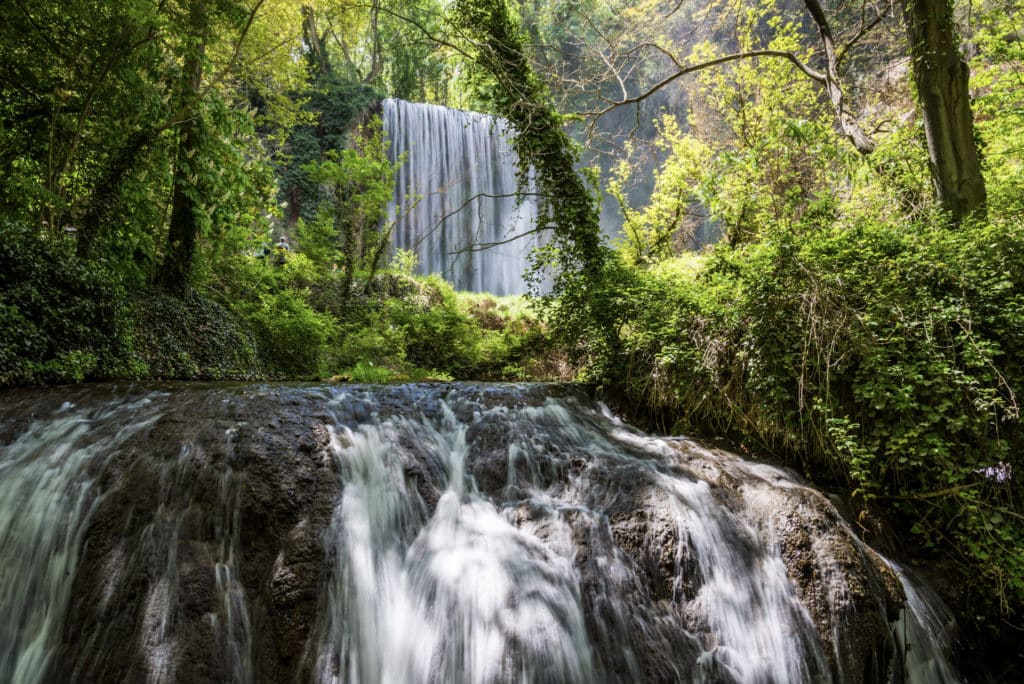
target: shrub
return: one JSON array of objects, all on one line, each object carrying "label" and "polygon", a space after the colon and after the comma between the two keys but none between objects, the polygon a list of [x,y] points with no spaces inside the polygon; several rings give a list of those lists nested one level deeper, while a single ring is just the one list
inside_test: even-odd
[{"label": "shrub", "polygon": [[256,379],[265,375],[255,343],[249,330],[230,312],[210,298],[194,294],[185,300],[155,291],[143,291],[134,297],[136,352],[147,377],[157,379],[190,379],[201,380]]},{"label": "shrub", "polygon": [[377,366],[370,362],[359,362],[354,366],[342,372],[340,376],[347,381],[359,383],[385,383],[393,381],[396,377],[394,372],[385,367]]},{"label": "shrub", "polygon": [[0,385],[77,382],[89,379],[133,377],[139,370],[132,362],[133,341],[125,291],[117,274],[108,270],[100,263],[76,258],[74,241],[64,237],[55,237],[23,224],[4,221],[0,225]]},{"label": "shrub", "polygon": [[271,374],[292,379],[322,378],[329,374],[325,362],[325,354],[328,341],[337,337],[337,324],[331,317],[313,310],[306,301],[308,291],[285,289],[260,295],[257,302],[240,304],[245,313],[246,321],[253,331],[265,365]]},{"label": "shrub", "polygon": [[405,339],[405,359],[414,367],[439,369],[458,377],[467,377],[479,361],[478,348],[480,330],[461,309],[454,292],[450,285],[437,276],[431,276],[424,282],[421,297],[409,299],[390,299],[385,307],[384,316],[400,329]]},{"label": "shrub", "polygon": [[771,229],[761,241],[735,248],[718,246],[698,271],[670,267],[643,272],[637,290],[628,293],[631,316],[623,330],[624,352],[610,367],[613,381],[651,411],[671,411],[679,418],[677,428],[733,435],[758,449],[779,455],[806,472],[831,476],[848,483],[861,504],[884,506],[926,547],[956,559],[970,576],[985,578],[1006,611],[1019,609],[1024,601],[1024,529],[1020,497],[1011,481],[1021,471],[1018,397],[1024,385],[1024,232],[1020,222],[964,226],[956,231],[940,223],[910,227],[863,220],[843,224]]}]

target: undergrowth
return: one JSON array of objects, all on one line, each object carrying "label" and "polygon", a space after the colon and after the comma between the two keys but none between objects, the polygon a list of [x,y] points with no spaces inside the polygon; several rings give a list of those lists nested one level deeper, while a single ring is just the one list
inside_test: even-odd
[{"label": "undergrowth", "polygon": [[891,513],[923,550],[954,559],[971,581],[967,594],[976,611],[1019,615],[1024,602],[1024,519],[1017,479],[1021,472],[1020,398],[1024,385],[1024,229],[1019,220],[950,229],[940,221],[911,228],[874,220],[770,230],[760,240],[733,248],[722,244],[703,257],[668,260],[649,270],[636,270],[629,295],[621,358],[601,360],[605,382],[621,387],[636,407],[677,417],[675,431],[725,435],[760,451],[774,454],[806,473],[846,483],[863,509],[879,508]]},{"label": "undergrowth", "polygon": [[301,380],[333,379],[366,382],[556,379],[566,374],[547,329],[523,298],[457,293],[439,277],[414,277],[407,272],[387,271],[357,275],[347,284],[341,272],[316,264],[301,253],[291,253],[282,265],[242,253],[226,259],[205,287],[182,299],[137,284],[130,288],[100,261],[78,259],[72,239],[53,239],[19,224],[5,224],[0,242],[0,386],[133,379],[241,380],[264,379]]}]

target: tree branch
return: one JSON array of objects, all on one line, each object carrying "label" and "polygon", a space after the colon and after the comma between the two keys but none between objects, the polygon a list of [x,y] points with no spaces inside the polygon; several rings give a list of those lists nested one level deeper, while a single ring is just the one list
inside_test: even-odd
[{"label": "tree branch", "polygon": [[859,126],[845,108],[844,96],[838,75],[838,59],[832,32],[823,9],[818,0],[804,0],[805,6],[817,26],[823,45],[827,62],[825,87],[842,131],[860,153],[867,155],[875,150],[876,144]]},{"label": "tree branch", "polygon": [[[641,102],[683,76],[692,73],[708,68],[735,61],[759,57],[772,57],[785,59],[791,62],[811,79],[824,84],[827,79],[826,75],[811,68],[800,60],[794,53],[788,51],[772,50],[753,50],[724,56],[696,64],[683,67],[639,95],[612,102],[609,106],[601,110],[582,112],[586,116],[593,116],[595,120],[620,107]],[[676,58],[657,45],[650,45],[669,55],[676,64],[680,64]]]}]

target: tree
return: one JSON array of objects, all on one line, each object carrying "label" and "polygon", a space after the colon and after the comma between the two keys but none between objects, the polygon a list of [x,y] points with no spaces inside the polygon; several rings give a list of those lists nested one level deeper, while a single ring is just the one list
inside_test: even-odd
[{"label": "tree", "polygon": [[575,360],[618,349],[622,313],[615,278],[623,273],[614,265],[611,251],[604,242],[597,209],[597,199],[588,182],[578,169],[579,151],[565,130],[565,120],[554,109],[549,91],[530,67],[519,24],[510,12],[506,0],[456,0],[454,22],[467,46],[466,54],[494,80],[490,93],[494,109],[514,128],[513,146],[518,156],[520,185],[524,188],[535,173],[536,193],[541,200],[537,230],[549,232],[550,240],[534,257],[534,277],[546,268],[553,274],[551,290],[543,295],[557,331],[569,345]]},{"label": "tree", "polygon": [[387,221],[387,206],[394,193],[396,170],[405,160],[390,162],[387,157],[387,144],[380,119],[376,118],[360,131],[356,147],[328,151],[323,161],[307,163],[306,170],[312,180],[327,188],[328,196],[321,205],[314,224],[331,224],[331,230],[307,230],[302,239],[310,241],[311,252],[319,255],[325,261],[340,261],[343,271],[341,285],[341,304],[348,303],[357,270],[367,278],[367,287],[384,261],[389,246],[393,222]]},{"label": "tree", "polygon": [[[198,238],[220,241],[248,217],[250,226],[257,225],[268,210],[269,199],[262,186],[260,163],[264,162],[263,145],[252,135],[257,111],[251,108],[246,88],[260,89],[263,101],[278,102],[286,98],[274,98],[275,78],[292,87],[300,84],[292,75],[296,67],[288,55],[290,48],[301,40],[301,9],[284,2],[228,0],[186,0],[178,17],[178,42],[172,47],[182,67],[168,74],[176,103],[175,119],[167,125],[176,133],[170,213],[166,244],[157,281],[165,290],[182,296],[191,286]],[[263,120],[271,122],[273,111],[262,111]],[[253,213],[253,203],[263,204]]]},{"label": "tree", "polygon": [[188,37],[183,67],[178,89],[180,111],[193,111],[192,115],[182,122],[178,130],[178,140],[172,194],[172,202],[167,249],[161,270],[160,283],[166,290],[183,295],[188,287],[194,253],[197,229],[197,189],[193,180],[195,174],[192,164],[198,151],[202,129],[201,116],[195,111],[198,107],[201,95],[203,64],[206,48],[209,19],[205,0],[191,0],[188,17]]},{"label": "tree", "polygon": [[[217,252],[222,236],[260,229],[273,209],[272,198],[266,197],[262,158],[276,127],[288,121],[289,103],[277,94],[295,86],[303,65],[292,60],[301,32],[300,9],[287,0],[184,0],[101,2],[71,0],[0,3],[0,207],[7,216],[29,221],[54,235],[76,235],[78,256],[105,260],[125,275],[159,282],[170,290],[183,293],[192,274],[196,252]],[[262,142],[252,135],[257,119],[266,135]]]},{"label": "tree", "polygon": [[89,248],[97,235],[92,218],[103,213],[123,178],[141,150],[154,139],[152,121],[164,115],[162,82],[153,76],[160,61],[161,30],[166,19],[166,6],[134,1],[121,3],[51,2],[0,4],[0,95],[2,118],[0,129],[0,201],[11,215],[29,215],[55,232],[77,223],[81,247]]},{"label": "tree", "polygon": [[913,65],[914,78],[923,117],[932,177],[937,199],[956,222],[977,211],[985,211],[986,191],[974,130],[974,119],[969,88],[969,68],[959,53],[951,0],[905,0],[903,7]]},{"label": "tree", "polygon": [[[973,128],[974,121],[968,84],[969,72],[958,50],[951,0],[904,0],[903,13],[913,65],[914,79],[923,117],[935,197],[957,223],[973,212],[984,208],[986,200],[985,184]],[[741,60],[771,58],[788,60],[808,78],[823,87],[832,106],[837,127],[860,153],[867,155],[874,151],[877,143],[863,129],[847,102],[840,67],[855,46],[888,17],[886,6],[863,2],[859,25],[847,27],[848,39],[840,44],[819,0],[803,0],[803,6],[818,32],[821,66],[817,68],[792,50],[741,50],[701,61],[682,57],[645,32],[625,27],[614,33],[601,34],[605,44],[596,47],[608,69],[608,80],[618,84],[620,96],[602,96],[605,104],[587,113],[596,119],[620,107],[639,104],[684,76]],[[635,82],[636,61],[649,62],[653,55],[671,62],[672,72],[631,96],[627,87]]]}]

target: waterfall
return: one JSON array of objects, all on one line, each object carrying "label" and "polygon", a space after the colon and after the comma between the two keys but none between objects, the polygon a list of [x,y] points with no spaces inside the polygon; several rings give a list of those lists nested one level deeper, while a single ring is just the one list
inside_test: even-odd
[{"label": "waterfall", "polygon": [[[592,682],[592,660],[571,555],[548,547],[530,531],[514,525],[508,507],[477,493],[465,477],[467,428],[444,403],[436,421],[399,418],[335,434],[330,445],[346,485],[328,536],[335,542],[337,558],[327,608],[329,627],[320,646],[319,682],[392,682],[461,681],[475,683],[517,681]],[[438,461],[441,492],[432,515],[426,511],[419,496],[405,484],[408,462],[400,447],[411,440]]]},{"label": "waterfall", "polygon": [[[149,401],[145,399],[114,404],[89,412],[78,411],[72,403],[64,402],[49,421],[35,423],[2,451],[0,462],[0,681],[27,684],[45,681],[57,647],[86,527],[98,504],[95,488],[98,468],[132,435],[152,422],[152,417],[136,415]],[[97,422],[118,426],[110,432],[99,433],[93,429]]]},{"label": "waterfall", "polygon": [[[858,540],[825,497],[784,471],[688,440],[655,437],[633,430],[571,386],[449,384],[395,386],[307,387],[271,385],[151,389],[85,388],[65,400],[66,389],[24,391],[25,399],[0,405],[0,681],[446,682],[771,682],[954,681],[940,611],[920,601],[925,592]],[[902,623],[890,624],[902,604],[901,579],[908,599]]]},{"label": "waterfall", "polygon": [[537,222],[537,201],[526,196],[521,203],[515,198],[517,158],[507,139],[508,127],[504,121],[482,114],[386,98],[383,104],[384,130],[390,142],[390,159],[407,158],[397,173],[394,197],[389,207],[389,221],[394,221],[392,244],[395,249],[412,250],[418,256],[420,274],[439,273],[457,289],[498,294],[519,294],[527,290],[523,277],[530,251],[540,243],[531,233]]},{"label": "waterfall", "polygon": [[895,638],[902,657],[902,665],[905,680],[909,682],[957,682],[961,680],[951,666],[949,660],[951,626],[955,624],[952,615],[938,597],[927,587],[913,581],[908,576],[906,570],[896,564],[890,563],[900,578],[906,597],[906,604],[894,627]]}]

